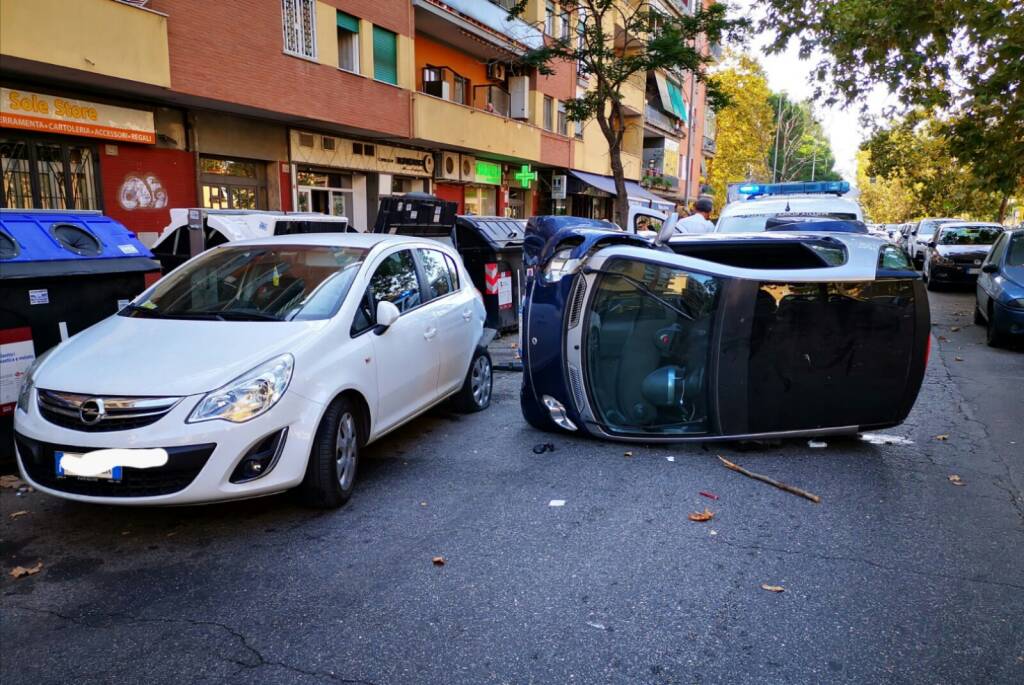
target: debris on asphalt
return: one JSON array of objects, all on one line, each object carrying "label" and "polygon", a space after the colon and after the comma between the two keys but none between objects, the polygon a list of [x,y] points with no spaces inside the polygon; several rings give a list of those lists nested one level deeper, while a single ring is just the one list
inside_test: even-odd
[{"label": "debris on asphalt", "polygon": [[705,522],[709,521],[714,517],[714,513],[709,510],[710,509],[705,508],[702,512],[693,512],[688,515],[688,520],[695,522]]},{"label": "debris on asphalt", "polygon": [[940,336],[942,335],[938,336],[938,340],[942,342],[947,342],[948,340],[949,339],[944,336]]},{"label": "debris on asphalt", "polygon": [[783,586],[763,584],[760,586],[763,590],[775,593],[781,593],[785,591]]},{"label": "debris on asphalt", "polygon": [[871,433],[865,433],[860,436],[861,441],[878,445],[913,445],[914,441],[904,437],[892,435]]},{"label": "debris on asphalt", "polygon": [[675,461],[675,457],[673,456],[668,456],[670,457],[666,457],[666,460],[670,462],[674,462]]},{"label": "debris on asphalt", "polygon": [[800,496],[810,500],[815,503],[820,503],[820,497],[816,495],[794,486],[786,484],[766,476],[749,471],[726,459],[718,455],[718,459],[728,468],[753,479],[761,481],[792,494]]},{"label": "debris on asphalt", "polygon": [[960,330],[962,329],[958,326],[954,326],[949,329],[953,332],[961,331]]},{"label": "debris on asphalt", "polygon": [[587,625],[600,630],[606,630],[607,628],[605,624],[599,622],[587,621]]},{"label": "debris on asphalt", "polygon": [[706,491],[700,491],[698,495],[714,500],[718,500],[719,496],[713,493]]},{"label": "debris on asphalt", "polygon": [[442,556],[433,556],[432,561],[433,565],[438,566],[444,566],[446,562],[445,558]]},{"label": "debris on asphalt", "polygon": [[626,458],[633,457],[633,452],[631,451],[627,451],[623,453]]},{"label": "debris on asphalt", "polygon": [[709,531],[709,535],[713,536],[717,536],[717,534],[718,534],[716,530],[713,529]]},{"label": "debris on asphalt", "polygon": [[34,575],[40,572],[43,567],[43,562],[39,560],[36,564],[30,567],[18,566],[11,570],[9,574],[12,578],[16,579],[27,576]]},{"label": "debris on asphalt", "polygon": [[555,447],[553,443],[542,443],[534,446],[533,451],[534,454],[542,454],[546,452],[551,452],[555,451]]},{"label": "debris on asphalt", "polygon": [[954,361],[958,362],[962,362],[963,360],[963,358],[959,356],[954,356]]},{"label": "debris on asphalt", "polygon": [[549,507],[563,507],[567,501],[565,500],[558,499],[554,499],[549,501]]},{"label": "debris on asphalt", "polygon": [[808,447],[816,449],[826,448],[828,445],[828,443],[824,441],[808,440]]},{"label": "debris on asphalt", "polygon": [[21,510],[13,512],[9,515],[9,519],[15,519],[22,516],[29,514],[29,510]]},{"label": "debris on asphalt", "polygon": [[421,501],[420,504],[421,507],[425,507],[429,504],[425,501]]},{"label": "debris on asphalt", "polygon": [[947,441],[950,435],[946,434],[935,435],[935,439],[939,441]]},{"label": "debris on asphalt", "polygon": [[964,486],[967,484],[960,478],[962,477],[956,474],[948,475],[948,479],[953,485],[960,486]]},{"label": "debris on asphalt", "polygon": [[2,475],[0,478],[0,488],[13,489],[19,488],[26,484],[18,476],[12,475]]}]

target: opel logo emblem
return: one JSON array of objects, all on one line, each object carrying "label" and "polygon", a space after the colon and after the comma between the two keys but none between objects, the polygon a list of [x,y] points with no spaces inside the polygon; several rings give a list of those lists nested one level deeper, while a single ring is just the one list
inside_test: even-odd
[{"label": "opel logo emblem", "polygon": [[97,398],[93,398],[84,401],[80,406],[79,411],[80,418],[83,423],[87,425],[93,425],[102,420],[105,416],[105,407],[102,399]]}]

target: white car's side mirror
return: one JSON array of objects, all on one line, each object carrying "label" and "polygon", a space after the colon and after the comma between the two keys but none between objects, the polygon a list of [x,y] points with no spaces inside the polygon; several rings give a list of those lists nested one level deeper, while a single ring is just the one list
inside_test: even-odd
[{"label": "white car's side mirror", "polygon": [[660,229],[659,229],[655,244],[660,246],[668,242],[668,240],[676,233],[676,225],[678,222],[678,213],[673,212],[663,223]]},{"label": "white car's side mirror", "polygon": [[381,327],[381,333],[397,321],[401,314],[399,310],[393,303],[386,301],[382,301],[378,303],[376,313],[376,320],[377,326]]}]

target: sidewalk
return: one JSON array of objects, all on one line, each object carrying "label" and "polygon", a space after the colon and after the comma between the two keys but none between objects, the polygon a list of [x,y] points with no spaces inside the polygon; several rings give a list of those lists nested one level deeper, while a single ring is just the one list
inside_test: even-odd
[{"label": "sidewalk", "polygon": [[522,371],[522,362],[519,345],[518,331],[509,331],[494,338],[488,347],[492,360],[493,368],[497,370],[512,371]]}]

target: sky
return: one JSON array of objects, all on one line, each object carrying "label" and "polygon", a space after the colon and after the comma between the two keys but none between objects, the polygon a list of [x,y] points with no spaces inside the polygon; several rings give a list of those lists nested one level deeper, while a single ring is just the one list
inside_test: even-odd
[{"label": "sky", "polygon": [[[792,43],[784,53],[769,56],[764,49],[771,41],[772,35],[759,35],[754,33],[746,49],[761,61],[767,74],[770,88],[774,91],[786,92],[791,98],[800,100],[812,97],[811,72],[816,59],[804,61],[799,58],[797,46]],[[857,103],[847,109],[840,106],[826,107],[820,103],[815,103],[815,110],[824,127],[836,159],[836,169],[845,179],[856,183],[856,152],[868,133],[860,122],[860,112]],[[892,98],[884,88],[878,88],[867,98],[868,112],[879,117],[886,104],[892,104]],[[756,21],[761,15],[756,0],[728,0],[736,16],[748,16]]]}]

